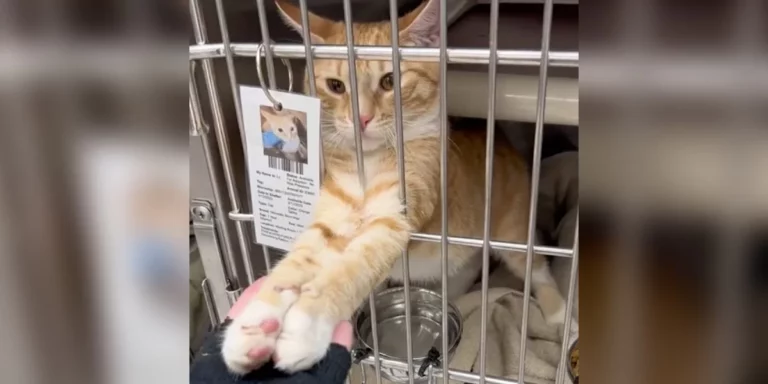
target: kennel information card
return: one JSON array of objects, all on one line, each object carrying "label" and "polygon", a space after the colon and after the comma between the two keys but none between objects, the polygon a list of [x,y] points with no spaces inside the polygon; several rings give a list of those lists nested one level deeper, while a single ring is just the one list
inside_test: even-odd
[{"label": "kennel information card", "polygon": [[282,110],[277,111],[260,87],[241,86],[241,99],[247,150],[250,187],[254,218],[256,239],[257,243],[288,251],[294,240],[311,221],[320,186],[320,99],[301,95],[270,90],[271,96],[282,104]]}]

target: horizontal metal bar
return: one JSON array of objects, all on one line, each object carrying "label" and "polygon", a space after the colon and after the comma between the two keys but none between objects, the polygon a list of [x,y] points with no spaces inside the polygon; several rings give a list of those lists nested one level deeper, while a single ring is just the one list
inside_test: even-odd
[{"label": "horizontal metal bar", "polygon": [[[533,248],[535,253],[543,255],[571,258],[574,250],[555,247],[543,246],[534,246]],[[452,236],[448,236],[447,239],[449,244],[482,248],[483,244],[483,240],[478,238],[472,238]],[[491,249],[525,252],[527,248],[526,244],[498,241],[490,241]],[[422,233],[411,233],[411,240],[440,243],[442,235]],[[229,219],[236,221],[253,221],[253,214],[234,212],[229,212]]]},{"label": "horizontal metal bar", "polygon": [[[462,48],[447,48],[448,63],[455,64],[489,64],[490,49]],[[531,50],[498,50],[498,65],[539,66],[542,52]],[[400,54],[402,61],[439,62],[440,48],[426,48],[400,47]],[[392,57],[392,48],[375,46],[355,46],[354,52],[357,59],[391,61]],[[204,44],[190,46],[190,60],[224,57],[224,44]],[[318,45],[313,47],[314,59],[347,59],[347,47],[339,45]],[[579,52],[571,52],[551,51],[549,55],[549,65],[556,67],[578,67],[579,61]],[[275,57],[284,58],[304,59],[306,51],[304,45],[292,44],[276,44],[271,46]],[[247,43],[232,43],[230,47],[235,56],[255,57],[259,44]]]},{"label": "horizontal metal bar", "polygon": [[[452,369],[448,369],[448,375],[451,380],[455,380],[464,383],[471,383],[475,384],[479,383],[479,375],[474,373],[466,372]],[[403,362],[392,360],[382,356],[380,360],[382,368],[387,368],[405,371],[407,370],[407,364]],[[518,384],[516,380],[508,378],[489,376],[486,375],[485,382],[489,384]],[[526,377],[525,384],[549,384],[549,382]],[[368,356],[360,361],[360,365],[374,365],[374,356]],[[444,373],[444,369],[432,367],[433,376],[439,377],[443,377]]]}]

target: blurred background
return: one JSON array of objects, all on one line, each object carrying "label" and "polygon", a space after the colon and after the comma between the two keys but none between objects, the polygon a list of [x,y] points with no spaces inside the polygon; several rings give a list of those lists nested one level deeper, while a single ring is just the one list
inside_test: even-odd
[{"label": "blurred background", "polygon": [[[189,276],[189,158],[190,144],[187,108],[188,49],[191,39],[188,3],[177,1],[0,0],[0,334],[0,383],[172,383],[188,381],[190,331]],[[590,383],[751,383],[768,382],[766,343],[768,339],[768,105],[768,3],[763,0],[677,1],[617,0],[580,4],[580,97],[581,259],[580,274],[581,376]],[[257,27],[253,1],[226,0],[227,7],[250,9],[254,17],[243,21]],[[370,0],[368,9],[387,9],[385,0]],[[257,37],[231,36],[236,42]],[[208,27],[214,39],[218,28]]]},{"label": "blurred background", "polygon": [[186,381],[188,376],[188,180],[187,43],[189,12],[185,3],[172,1],[6,0],[0,2],[0,175],[0,239],[0,336],[0,383],[165,383]]},{"label": "blurred background", "polygon": [[752,383],[768,381],[768,354],[763,347],[768,338],[764,324],[768,324],[768,154],[768,2],[759,0],[715,1],[622,1],[585,2],[580,6],[581,191],[580,300],[583,380],[589,383]]}]

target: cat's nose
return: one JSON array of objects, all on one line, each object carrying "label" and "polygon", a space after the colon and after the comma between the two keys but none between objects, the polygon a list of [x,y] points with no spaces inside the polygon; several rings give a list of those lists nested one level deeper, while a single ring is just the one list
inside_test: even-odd
[{"label": "cat's nose", "polygon": [[365,115],[361,114],[360,117],[360,119],[361,129],[364,130],[366,129],[368,124],[373,120],[374,116],[372,115]]}]

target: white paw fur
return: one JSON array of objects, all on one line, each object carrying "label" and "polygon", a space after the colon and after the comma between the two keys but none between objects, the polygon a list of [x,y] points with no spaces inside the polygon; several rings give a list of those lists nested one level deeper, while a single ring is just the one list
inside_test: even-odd
[{"label": "white paw fur", "polygon": [[[546,317],[545,320],[548,324],[557,326],[559,331],[563,332],[566,318],[566,306],[562,305],[558,311],[551,315]],[[578,334],[579,330],[579,326],[578,322],[575,318],[571,318],[570,334]]]},{"label": "white paw fur", "polygon": [[[295,292],[288,290],[281,292],[281,305],[275,306],[255,299],[248,304],[240,315],[234,319],[225,332],[221,350],[224,362],[231,372],[239,375],[243,375],[261,366],[267,359],[263,361],[256,361],[247,355],[253,349],[268,348],[274,351],[276,342],[281,329],[269,334],[253,330],[266,320],[275,319],[279,322],[282,328],[284,317],[288,309],[298,298]],[[251,329],[246,331],[243,327]]]},{"label": "white paw fur", "polygon": [[545,320],[548,324],[553,325],[560,325],[564,324],[566,316],[566,305],[561,305],[559,309],[555,312],[547,316],[546,316]]},{"label": "white paw fur", "polygon": [[330,319],[317,316],[311,316],[305,312],[298,306],[294,306],[286,314],[281,332],[278,338],[275,351],[276,368],[288,373],[292,373],[310,368],[324,357],[331,343],[336,323]]}]

